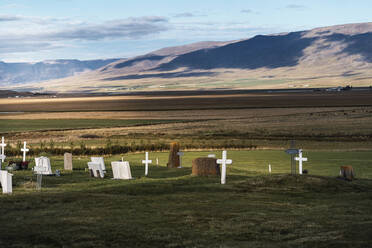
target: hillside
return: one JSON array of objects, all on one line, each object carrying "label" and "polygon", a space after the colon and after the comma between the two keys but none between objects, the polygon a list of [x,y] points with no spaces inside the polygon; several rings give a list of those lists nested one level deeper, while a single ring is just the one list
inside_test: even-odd
[{"label": "hillside", "polygon": [[61,80],[56,80],[40,84],[32,84],[45,90],[92,92],[117,92],[132,91],[216,89],[286,88],[291,88],[335,86],[350,84],[354,86],[368,86],[372,84],[372,23],[361,23],[319,28],[307,31],[296,32],[271,35],[259,35],[249,39],[227,42],[211,42],[199,43],[186,46],[167,48],[134,58],[116,61],[98,70]]},{"label": "hillside", "polygon": [[67,77],[76,75],[80,73],[88,71],[95,70],[106,65],[114,62],[119,59],[108,59],[106,60],[89,60],[85,61],[75,60],[51,60],[35,63],[10,63],[0,62],[0,86],[28,83],[29,82],[38,82],[47,80]]}]

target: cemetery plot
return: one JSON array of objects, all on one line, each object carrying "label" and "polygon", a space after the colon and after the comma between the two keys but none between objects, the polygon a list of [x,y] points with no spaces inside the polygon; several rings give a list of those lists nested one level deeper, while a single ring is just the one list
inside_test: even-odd
[{"label": "cemetery plot", "polygon": [[[372,239],[370,235],[372,218],[371,202],[372,174],[370,163],[372,156],[370,152],[328,152],[303,150],[303,156],[310,160],[302,166],[310,171],[309,175],[288,175],[291,171],[288,162],[288,155],[281,151],[234,151],[228,150],[226,158],[234,162],[226,167],[227,178],[226,185],[220,185],[220,176],[196,177],[191,175],[191,160],[200,157],[207,158],[213,152],[218,159],[222,158],[222,151],[184,152],[182,168],[167,168],[168,152],[148,153],[148,159],[159,157],[159,166],[152,166],[148,177],[144,177],[143,153],[125,154],[125,160],[129,162],[133,180],[111,180],[114,176],[109,162],[121,160],[121,156],[105,156],[107,174],[103,180],[92,180],[84,170],[65,171],[61,177],[43,177],[43,191],[35,191],[35,182],[30,183],[31,171],[15,171],[13,178],[13,194],[11,198],[0,194],[0,215],[2,219],[0,244],[5,247],[11,244],[21,247],[34,246],[87,246],[93,242],[96,247],[107,247],[107,241],[113,246],[128,244],[139,247],[153,247],[155,242],[164,246],[201,247],[244,247],[248,244],[253,244],[263,247],[277,247],[279,242],[285,246],[294,247],[302,246],[307,247],[346,245],[356,247],[368,247]],[[352,165],[357,178],[351,182],[338,179],[340,167],[346,164]],[[86,167],[90,157],[73,157],[74,169],[82,166]],[[54,169],[64,169],[64,157],[50,157]],[[270,176],[267,167],[269,163],[274,167]],[[43,239],[45,233],[48,233],[48,239]],[[20,226],[18,219],[24,220]],[[40,225],[34,229],[36,223]],[[207,228],[208,232],[201,231]]]}]

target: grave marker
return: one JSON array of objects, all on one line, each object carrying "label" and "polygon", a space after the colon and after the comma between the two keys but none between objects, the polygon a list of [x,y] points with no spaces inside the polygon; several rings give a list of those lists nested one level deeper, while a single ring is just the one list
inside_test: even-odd
[{"label": "grave marker", "polygon": [[217,162],[217,164],[221,164],[222,165],[221,172],[221,184],[225,184],[226,182],[226,165],[231,164],[232,164],[232,160],[228,159],[227,158],[227,151],[223,151],[222,154],[222,159],[218,159]]},{"label": "grave marker", "polygon": [[192,164],[192,175],[199,176],[205,176],[216,175],[220,176],[220,166],[216,163],[217,159],[215,158],[209,158],[201,157],[199,158],[193,159]]},{"label": "grave marker", "polygon": [[113,179],[132,179],[132,177],[129,162],[127,161],[123,161],[125,162],[111,162],[112,169],[113,173]]},{"label": "grave marker", "polygon": [[37,177],[37,181],[36,188],[37,190],[41,190],[42,186],[42,177],[44,173],[48,173],[48,168],[44,166],[42,165],[44,164],[38,164],[34,167],[34,171],[36,172]]},{"label": "grave marker", "polygon": [[91,157],[91,162],[88,162],[88,166],[90,173],[91,176],[94,177],[98,178],[96,177],[104,178],[104,174],[106,169],[103,157]]},{"label": "grave marker", "polygon": [[294,175],[296,174],[296,163],[294,159],[295,155],[297,155],[299,151],[298,149],[294,148],[295,146],[295,141],[292,140],[291,143],[291,148],[286,150],[285,152],[291,156],[291,174]]},{"label": "grave marker", "polygon": [[302,162],[304,162],[308,161],[308,159],[302,156],[302,149],[297,150],[300,152],[298,152],[299,156],[294,158],[296,159],[295,160],[299,162],[299,174],[303,175],[301,174],[303,174],[302,164],[303,166]]},{"label": "grave marker", "polygon": [[149,162],[151,165],[152,161],[153,160],[149,160],[148,157],[148,152],[146,152],[145,159],[146,160],[142,160],[142,163],[145,164],[145,176],[149,175],[148,174],[148,168]]},{"label": "grave marker", "polygon": [[35,158],[35,166],[33,169],[36,174],[51,175],[53,175],[50,163],[50,159],[46,157],[37,157],[39,158]]},{"label": "grave marker", "polygon": [[4,137],[2,137],[2,142],[0,143],[1,149],[1,156],[2,154],[1,158],[1,162],[4,163],[6,157],[5,156],[5,148],[7,144],[5,144],[4,139]]},{"label": "grave marker", "polygon": [[14,175],[5,170],[0,170],[0,182],[2,186],[2,190],[3,194],[11,194],[12,192],[12,176]]},{"label": "grave marker", "polygon": [[182,151],[178,152],[177,153],[178,157],[179,155],[179,167],[177,168],[182,168],[182,157],[184,154],[184,152],[180,152]]},{"label": "grave marker", "polygon": [[64,170],[68,170],[72,171],[73,169],[72,158],[72,154],[70,153],[65,153],[64,156]]},{"label": "grave marker", "polygon": [[170,144],[169,159],[167,165],[168,168],[176,168],[180,166],[180,159],[178,155],[177,154],[180,150],[180,144],[176,142],[174,142]]},{"label": "grave marker", "polygon": [[101,168],[104,172],[105,174],[106,170],[105,165],[103,157],[91,157],[91,162],[95,163],[99,163],[101,166]]},{"label": "grave marker", "polygon": [[26,145],[26,141],[24,141],[24,146],[21,150],[23,153],[23,162],[27,161],[26,160],[26,153],[30,150],[26,148],[27,144]]}]

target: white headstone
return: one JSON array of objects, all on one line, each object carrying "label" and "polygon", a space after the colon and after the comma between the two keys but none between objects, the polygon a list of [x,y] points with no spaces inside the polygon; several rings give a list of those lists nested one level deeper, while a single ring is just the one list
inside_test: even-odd
[{"label": "white headstone", "polygon": [[221,164],[222,165],[221,174],[221,184],[225,184],[226,182],[226,165],[228,164],[232,164],[232,160],[228,159],[227,158],[227,151],[223,151],[222,154],[222,159],[218,159],[217,162],[217,164]]},{"label": "white headstone", "polygon": [[48,175],[53,175],[51,167],[50,160],[48,157],[37,157],[39,158],[35,158],[35,166],[33,169],[33,171],[37,174]]},{"label": "white headstone", "polygon": [[156,160],[156,164],[158,167],[159,163],[159,158],[157,156]]},{"label": "white headstone", "polygon": [[182,168],[182,157],[184,154],[184,152],[181,152],[181,151],[176,154],[179,156],[180,166],[177,168]]},{"label": "white headstone", "polygon": [[4,137],[2,137],[2,142],[0,143],[1,149],[1,156],[2,154],[1,158],[1,162],[4,163],[6,157],[5,154],[5,148],[7,144],[5,144],[4,139]]},{"label": "white headstone", "polygon": [[65,153],[64,156],[64,170],[68,170],[72,171],[73,170],[72,157],[72,153]]},{"label": "white headstone", "polygon": [[125,161],[123,162],[111,162],[111,163],[113,174],[114,179],[132,179],[131,171],[130,167],[129,162]]},{"label": "white headstone", "polygon": [[106,170],[104,161],[103,157],[91,157],[91,162],[95,163],[99,163],[101,165],[101,169],[105,172]]},{"label": "white headstone", "polygon": [[299,149],[298,157],[295,157],[295,160],[298,161],[299,161],[299,173],[302,174],[303,174],[303,169],[302,171],[303,164],[301,163],[308,161],[308,159],[302,156],[302,149]]},{"label": "white headstone", "polygon": [[209,153],[208,158],[215,158],[217,156],[214,154],[210,154]]},{"label": "white headstone", "polygon": [[271,174],[272,171],[271,164],[269,164],[269,173]]},{"label": "white headstone", "polygon": [[145,159],[146,160],[142,160],[142,163],[145,164],[145,174],[147,177],[148,173],[148,165],[152,163],[152,160],[149,160],[148,157],[148,152],[146,152]]},{"label": "white headstone", "polygon": [[26,160],[26,154],[29,150],[29,148],[28,150],[26,146],[27,146],[26,141],[25,140],[24,145],[24,146],[21,150],[23,153],[23,162],[27,161]]},{"label": "white headstone", "polygon": [[3,170],[0,170],[0,182],[2,186],[2,192],[5,194],[11,194],[12,192],[12,178],[13,174],[11,174],[7,171]]},{"label": "white headstone", "polygon": [[104,172],[102,168],[102,164],[101,163],[93,162],[88,162],[88,166],[89,170],[91,170],[93,173],[94,177],[97,177],[104,178]]}]

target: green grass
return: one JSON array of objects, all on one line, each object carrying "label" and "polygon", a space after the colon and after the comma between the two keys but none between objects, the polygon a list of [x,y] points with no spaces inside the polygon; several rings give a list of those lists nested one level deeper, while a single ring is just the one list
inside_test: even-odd
[{"label": "green grass", "polygon": [[14,119],[10,120],[0,120],[0,133],[18,132],[33,131],[56,130],[86,129],[93,128],[125,127],[131,126],[146,125],[167,123],[180,122],[179,120],[129,120],[107,119],[41,119],[31,120]]},{"label": "green grass", "polygon": [[[149,177],[144,177],[144,166],[139,163],[144,157],[143,153],[125,155],[125,159],[130,162],[134,180],[125,181],[111,180],[110,161],[119,160],[121,156],[105,157],[108,173],[104,180],[91,178],[83,169],[63,173],[61,177],[43,177],[44,186],[41,192],[35,191],[35,177],[31,180],[31,172],[14,172],[14,192],[12,196],[0,195],[0,247],[223,247],[368,247],[372,240],[371,234],[372,228],[372,170],[370,163],[372,159],[372,152],[305,152],[310,161],[304,165],[311,173],[306,176],[289,176],[289,157],[282,151],[228,151],[228,157],[233,159],[233,165],[228,166],[227,185],[219,185],[219,177],[192,177],[190,165],[193,158],[206,155],[212,152],[186,152],[183,161],[184,169],[168,169],[164,166],[167,160],[167,153],[150,153],[150,158],[155,162],[157,156],[160,161],[160,166],[150,166]],[[339,166],[344,164],[353,165],[359,180],[348,182],[337,179]],[[89,158],[83,157],[74,157],[74,168],[84,168]],[[52,169],[62,169],[63,157],[52,157]],[[273,166],[273,174],[268,176],[267,169],[268,162]],[[219,158],[221,152],[217,150],[216,154]]]}]

